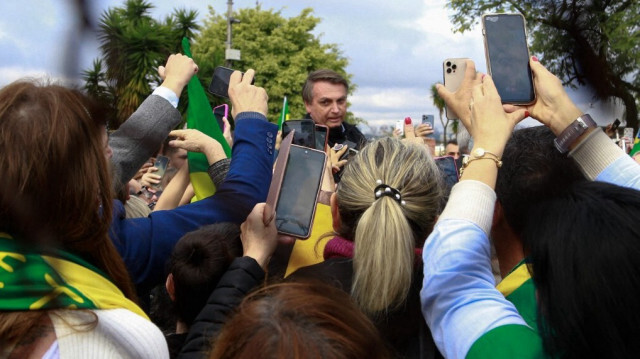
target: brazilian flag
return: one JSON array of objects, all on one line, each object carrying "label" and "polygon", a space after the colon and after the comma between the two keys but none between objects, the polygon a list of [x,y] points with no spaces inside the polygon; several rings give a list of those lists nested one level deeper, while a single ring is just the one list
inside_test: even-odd
[{"label": "brazilian flag", "polygon": [[[225,152],[230,159],[232,150],[226,141],[213,113],[204,89],[196,75],[194,75],[188,84],[187,128],[198,130],[207,135],[213,138],[221,144]],[[188,161],[190,176],[190,180],[193,186],[195,194],[195,200],[200,200],[215,194],[215,187],[207,172],[209,165],[206,156],[202,153],[192,152],[188,152]],[[183,50],[186,55],[192,58],[188,39],[185,37],[182,41]]]}]

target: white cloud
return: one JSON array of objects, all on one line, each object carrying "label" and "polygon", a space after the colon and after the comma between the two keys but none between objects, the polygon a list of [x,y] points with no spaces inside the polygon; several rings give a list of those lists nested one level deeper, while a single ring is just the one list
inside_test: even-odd
[{"label": "white cloud", "polygon": [[53,74],[46,69],[40,68],[29,68],[18,66],[4,66],[0,68],[0,88],[15,81],[24,78],[41,79],[47,81],[66,84],[72,83],[72,81],[66,78]]}]

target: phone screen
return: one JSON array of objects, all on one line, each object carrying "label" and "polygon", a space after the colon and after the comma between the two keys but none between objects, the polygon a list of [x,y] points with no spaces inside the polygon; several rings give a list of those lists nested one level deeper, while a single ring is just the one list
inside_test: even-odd
[{"label": "phone screen", "polygon": [[304,119],[302,120],[291,120],[283,122],[282,131],[282,138],[286,137],[286,136],[292,129],[295,130],[293,144],[310,148],[316,148],[315,127],[315,123],[310,119]]},{"label": "phone screen", "polygon": [[292,145],[290,151],[276,208],[276,227],[280,233],[289,234],[299,238],[305,238],[309,237],[315,210],[317,197],[321,184],[326,157],[324,152],[298,146]]},{"label": "phone screen", "polygon": [[[225,98],[229,98],[228,94],[228,90],[231,74],[236,70],[220,66],[219,66],[214,69],[214,74],[208,89],[210,93],[216,96]],[[254,84],[256,78],[254,78],[250,84]],[[240,73],[243,75],[245,73]]]},{"label": "phone screen", "polygon": [[213,111],[214,115],[219,126],[220,130],[224,132],[224,124],[223,117],[228,117],[228,105],[224,104],[214,108]]},{"label": "phone screen", "polygon": [[[153,166],[157,168],[157,171],[153,173],[157,175],[159,175],[161,180],[166,171],[169,162],[169,158],[165,156],[157,156],[157,157]],[[152,184],[153,189],[154,188],[159,188],[159,183],[158,185],[154,184]]]},{"label": "phone screen", "polygon": [[483,28],[487,61],[488,68],[503,103],[522,104],[529,104],[535,100],[535,96],[529,60],[529,53],[526,38],[524,19],[520,14],[497,14],[483,16]]},{"label": "phone screen", "polygon": [[[431,129],[434,129],[435,131],[434,123],[435,123],[433,115],[422,115],[422,124],[429,124]],[[428,138],[433,138],[435,137],[434,132],[426,136]]]},{"label": "phone screen", "polygon": [[329,131],[327,126],[317,125],[315,125],[315,149],[319,150],[324,151],[327,143],[328,131]]}]

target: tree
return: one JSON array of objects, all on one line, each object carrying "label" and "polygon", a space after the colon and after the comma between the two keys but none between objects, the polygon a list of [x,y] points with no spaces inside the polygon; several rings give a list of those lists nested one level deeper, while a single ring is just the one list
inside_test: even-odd
[{"label": "tree", "polygon": [[85,88],[89,94],[101,100],[108,100],[114,109],[114,114],[111,123],[113,127],[117,127],[131,115],[151,92],[152,85],[161,82],[157,72],[157,67],[165,62],[170,53],[179,51],[182,36],[193,36],[198,27],[195,22],[197,11],[176,10],[162,22],[154,19],[148,14],[154,5],[144,0],[129,0],[121,7],[108,8],[101,16],[98,34],[102,58],[93,62],[93,68],[84,72]]},{"label": "tree", "polygon": [[[312,16],[312,9],[306,8],[297,16],[285,19],[278,10],[263,10],[258,4],[255,8],[238,9],[232,16],[241,22],[233,24],[233,48],[241,50],[241,61],[234,62],[233,67],[240,70],[252,68],[256,70],[256,84],[265,88],[269,96],[269,119],[275,122],[280,113],[284,96],[288,96],[291,119],[302,118],[306,113],[301,95],[301,90],[309,72],[322,68],[332,69],[350,79],[352,75],[346,74],[347,59],[343,57],[337,45],[321,43],[320,38],[311,33],[320,21],[317,17]],[[218,14],[210,7],[210,13],[200,33],[196,38],[193,47],[194,57],[200,68],[199,76],[206,85],[210,80],[214,68],[224,64],[226,33],[226,17]],[[353,114],[348,113],[347,121],[355,121]],[[350,86],[351,93],[355,86]]]},{"label": "tree", "polygon": [[443,143],[446,143],[447,139],[447,128],[449,124],[449,118],[447,118],[446,124],[443,119],[443,115],[445,107],[445,103],[438,93],[437,89],[436,84],[433,84],[430,89],[433,102],[434,106],[438,109],[439,115],[439,119],[443,127]]},{"label": "tree", "polygon": [[456,31],[463,32],[472,28],[483,13],[495,12],[519,12],[525,16],[532,35],[531,51],[541,56],[549,70],[562,79],[566,85],[574,86],[589,84],[593,90],[595,98],[601,100],[619,100],[624,104],[627,127],[638,128],[638,104],[640,100],[640,77],[636,75],[640,64],[640,2],[633,0],[595,0],[591,1],[569,0],[508,1],[500,0],[450,0],[447,6],[456,11],[452,18]]}]

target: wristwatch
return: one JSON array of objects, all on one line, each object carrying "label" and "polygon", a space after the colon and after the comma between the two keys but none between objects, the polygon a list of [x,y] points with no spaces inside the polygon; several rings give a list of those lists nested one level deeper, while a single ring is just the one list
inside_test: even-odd
[{"label": "wristwatch", "polygon": [[578,138],[588,129],[597,127],[597,125],[590,115],[585,114],[577,118],[574,122],[573,122],[554,140],[554,144],[557,149],[560,153],[565,153],[569,150],[569,146]]}]

